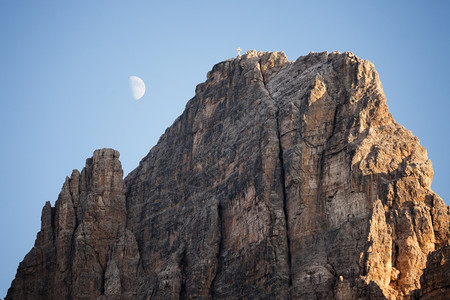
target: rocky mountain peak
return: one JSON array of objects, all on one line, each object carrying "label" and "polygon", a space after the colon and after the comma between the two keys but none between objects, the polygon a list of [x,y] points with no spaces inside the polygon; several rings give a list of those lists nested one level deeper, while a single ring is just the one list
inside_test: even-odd
[{"label": "rocky mountain peak", "polygon": [[185,111],[161,137],[158,143],[124,181],[117,151],[110,149],[97,150],[81,173],[74,171],[64,184],[54,208],[47,202],[43,209],[41,229],[34,247],[20,265],[6,299],[148,299],[236,299],[260,297],[274,299],[390,299],[444,297],[450,288],[446,271],[450,225],[449,209],[431,189],[432,167],[425,150],[411,132],[395,122],[388,109],[380,81],[373,64],[348,52],[314,53],[289,61],[283,52],[259,52],[252,50],[241,56],[216,64],[208,74],[205,82],[197,86],[195,96],[187,103]]},{"label": "rocky mountain peak", "polygon": [[115,293],[121,293],[121,281],[136,272],[138,257],[130,274],[125,274],[119,278],[118,266],[122,267],[121,271],[127,270],[130,257],[125,264],[123,260],[124,251],[133,259],[133,253],[138,256],[136,243],[131,232],[126,230],[126,212],[125,185],[118,151],[111,149],[101,149],[95,151],[92,158],[86,159],[86,165],[81,173],[77,170],[73,171],[71,177],[67,177],[54,207],[48,201],[42,210],[41,230],[38,234],[35,245],[19,266],[17,276],[8,292],[8,299],[51,299],[66,298],[79,299],[96,298],[102,295],[108,296]]}]

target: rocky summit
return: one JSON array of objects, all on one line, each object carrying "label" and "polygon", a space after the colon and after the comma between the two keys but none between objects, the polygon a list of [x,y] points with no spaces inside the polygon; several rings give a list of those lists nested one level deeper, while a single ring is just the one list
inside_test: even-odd
[{"label": "rocky summit", "polygon": [[433,172],[425,150],[411,132],[395,122],[388,109],[382,87],[373,64],[350,53],[312,53],[290,62],[283,52],[265,52],[249,51],[244,55],[219,63],[208,73],[206,82],[197,86],[195,95],[187,104],[185,110],[166,131],[137,168],[124,179],[118,152],[111,149],[96,150],[81,173],[75,170],[65,182],[54,208],[47,202],[42,210],[41,227],[34,246],[21,263],[6,299],[444,299],[450,295],[450,209],[430,188]]}]

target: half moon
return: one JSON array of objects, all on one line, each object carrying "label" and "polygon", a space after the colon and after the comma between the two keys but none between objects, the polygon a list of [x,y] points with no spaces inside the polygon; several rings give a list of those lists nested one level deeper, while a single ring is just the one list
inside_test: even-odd
[{"label": "half moon", "polygon": [[134,99],[137,100],[138,100],[143,97],[144,93],[145,93],[146,89],[144,81],[140,78],[136,76],[130,76],[129,78],[130,88]]}]

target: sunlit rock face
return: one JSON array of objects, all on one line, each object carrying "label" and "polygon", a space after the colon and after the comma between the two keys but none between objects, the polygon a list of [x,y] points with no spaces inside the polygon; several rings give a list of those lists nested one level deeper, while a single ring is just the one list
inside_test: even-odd
[{"label": "sunlit rock face", "polygon": [[256,299],[398,299],[420,297],[438,298],[449,293],[449,278],[442,275],[448,266],[449,208],[430,188],[433,171],[425,150],[410,132],[395,122],[388,110],[380,81],[372,64],[349,53],[311,53],[291,63],[282,52],[251,52],[217,64],[208,74],[206,82],[197,86],[195,96],[187,103],[185,111],[161,137],[158,143],[124,181],[118,152],[110,149],[97,150],[81,173],[76,171],[68,178],[54,207],[47,203],[42,212],[42,226],[34,247],[20,265],[6,299]]}]

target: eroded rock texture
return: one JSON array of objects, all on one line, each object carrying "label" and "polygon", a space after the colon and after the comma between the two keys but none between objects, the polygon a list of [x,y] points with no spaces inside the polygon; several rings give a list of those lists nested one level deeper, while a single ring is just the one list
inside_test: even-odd
[{"label": "eroded rock texture", "polygon": [[282,52],[265,53],[250,51],[245,55],[215,65],[208,74],[206,82],[197,86],[195,97],[187,103],[185,111],[163,135],[157,144],[123,182],[117,151],[107,149],[96,151],[81,174],[75,172],[66,181],[54,209],[47,203],[43,210],[41,231],[38,235],[35,246],[22,262],[7,299],[370,299],[398,299],[449,294],[448,269],[449,209],[430,188],[433,171],[425,150],[411,133],[396,123],[389,112],[378,76],[372,64],[349,53],[312,53],[291,63]]},{"label": "eroded rock texture", "polygon": [[429,254],[426,267],[420,280],[421,284],[421,289],[416,291],[416,299],[430,300],[443,299],[448,299],[450,296],[450,247],[450,243],[448,240],[441,248]]},{"label": "eroded rock texture", "polygon": [[118,151],[110,149],[102,149],[94,152],[93,158],[86,160],[86,166],[80,174],[76,169],[66,181],[53,209],[48,201],[43,209],[41,220],[41,230],[38,234],[35,245],[20,264],[17,274],[8,293],[7,299],[95,299],[105,294],[107,299],[134,291],[140,268],[139,261],[139,253],[134,235],[126,227],[125,185]]}]

